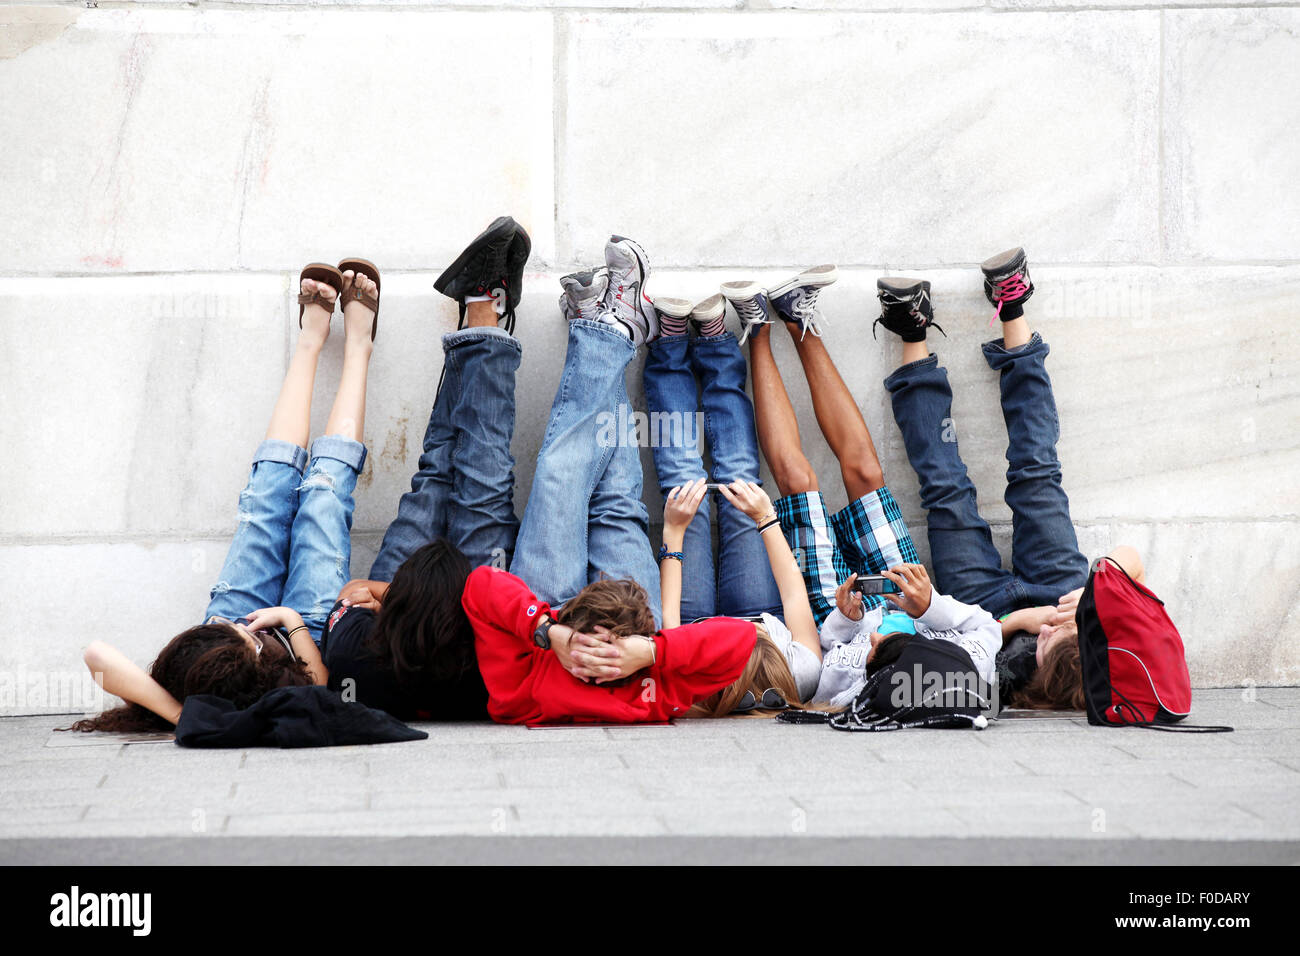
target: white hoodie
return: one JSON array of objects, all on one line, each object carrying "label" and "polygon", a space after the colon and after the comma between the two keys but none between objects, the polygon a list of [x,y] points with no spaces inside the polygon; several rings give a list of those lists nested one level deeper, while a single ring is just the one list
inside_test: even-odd
[{"label": "white hoodie", "polygon": [[[835,706],[848,706],[866,682],[866,658],[871,649],[869,635],[879,628],[885,613],[899,609],[890,602],[866,610],[861,621],[852,621],[836,608],[827,616],[820,630],[820,640],[823,651],[822,670],[813,702]],[[924,638],[952,641],[968,652],[981,679],[992,685],[995,674],[995,656],[1002,646],[1001,624],[979,606],[965,604],[932,590],[930,606],[915,622],[917,635]]]}]

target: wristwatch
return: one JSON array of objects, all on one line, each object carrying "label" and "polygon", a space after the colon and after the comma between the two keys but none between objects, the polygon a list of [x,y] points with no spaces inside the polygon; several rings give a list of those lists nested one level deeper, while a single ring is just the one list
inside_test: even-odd
[{"label": "wristwatch", "polygon": [[551,646],[551,641],[549,635],[550,630],[558,623],[547,615],[542,620],[534,632],[533,639],[536,646],[543,649],[549,649]]}]

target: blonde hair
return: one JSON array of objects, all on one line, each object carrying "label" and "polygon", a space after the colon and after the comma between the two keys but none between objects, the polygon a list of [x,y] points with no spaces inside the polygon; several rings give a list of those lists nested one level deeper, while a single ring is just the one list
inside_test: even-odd
[{"label": "blonde hair", "polygon": [[775,688],[793,708],[801,708],[799,693],[784,652],[772,641],[763,625],[755,625],[757,633],[756,644],[741,674],[733,683],[696,703],[686,712],[685,717],[723,717],[727,716],[770,717],[777,711],[756,709],[738,714],[732,713],[747,692],[752,692],[758,700],[768,688]]}]

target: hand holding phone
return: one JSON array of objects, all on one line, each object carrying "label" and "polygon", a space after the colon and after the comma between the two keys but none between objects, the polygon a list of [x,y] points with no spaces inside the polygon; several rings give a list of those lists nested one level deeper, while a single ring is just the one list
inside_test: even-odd
[{"label": "hand holding phone", "polygon": [[901,593],[900,587],[893,581],[883,575],[859,575],[854,585],[854,589],[864,595],[896,594]]}]

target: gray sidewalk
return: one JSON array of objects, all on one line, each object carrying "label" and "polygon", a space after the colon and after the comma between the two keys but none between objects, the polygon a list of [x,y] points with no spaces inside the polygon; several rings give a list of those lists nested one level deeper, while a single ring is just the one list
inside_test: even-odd
[{"label": "gray sidewalk", "polygon": [[529,729],[488,725],[422,725],[431,738],[415,743],[302,751],[190,751],[165,741],[53,733],[68,717],[0,718],[0,862],[467,862],[471,861],[694,862],[754,860],[860,862],[1300,862],[1300,688],[1197,691],[1193,721],[1235,725],[1235,734],[1188,735],[1088,727],[1081,717],[1004,718],[985,731],[927,731],[866,735],[759,720],[686,721],[671,727]]}]

